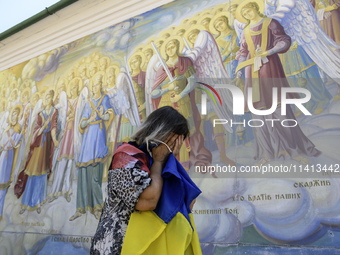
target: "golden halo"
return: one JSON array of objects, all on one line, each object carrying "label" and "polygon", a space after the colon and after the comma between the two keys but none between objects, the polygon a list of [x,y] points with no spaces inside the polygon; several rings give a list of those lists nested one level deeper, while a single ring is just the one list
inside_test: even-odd
[{"label": "golden halo", "polygon": [[16,88],[12,90],[10,94],[9,98],[11,98],[13,93],[16,92],[17,96],[17,99],[19,97],[19,93],[18,88],[17,90]]},{"label": "golden halo", "polygon": [[139,56],[141,57],[141,61],[140,66],[141,70],[144,66],[146,61],[146,58],[143,52],[137,52],[133,54],[129,57],[128,61],[129,67],[131,70],[130,63],[131,61],[134,57]]},{"label": "golden halo", "polygon": [[168,59],[168,56],[167,56],[165,48],[168,43],[173,40],[178,40],[179,42],[179,47],[178,51],[180,55],[181,54],[183,50],[184,44],[183,38],[179,36],[172,36],[166,40],[163,44],[161,48],[161,49],[160,53],[163,59],[166,60]]},{"label": "golden halo", "polygon": [[150,43],[149,45],[145,46],[142,50],[142,51],[145,56],[145,52],[144,54],[145,51],[150,49],[151,50],[154,52],[154,49]]},{"label": "golden halo", "polygon": [[238,5],[239,5],[239,2],[241,1],[232,1],[228,3],[227,3],[224,8],[225,11],[230,12],[230,10],[231,6]]},{"label": "golden halo", "polygon": [[2,98],[1,100],[1,104],[4,104],[4,110],[6,108],[7,104],[7,99],[6,98]]},{"label": "golden halo", "polygon": [[239,21],[243,23],[247,23],[249,21],[243,17],[241,13],[241,12],[245,5],[246,5],[251,2],[256,2],[258,5],[259,7],[259,11],[262,15],[263,13],[265,8],[264,1],[246,0],[240,3],[239,4],[235,12],[235,18]]},{"label": "golden halo", "polygon": [[199,17],[202,17],[207,15],[211,15],[211,11],[210,10],[206,10],[201,12]]},{"label": "golden halo", "polygon": [[92,52],[90,56],[91,60],[97,61],[104,55],[99,51],[95,51],[93,52]]},{"label": "golden halo", "polygon": [[187,29],[189,27],[197,24],[197,21],[199,17],[197,16],[195,17],[191,17],[193,18],[189,19],[188,23],[186,25]]},{"label": "golden halo", "polygon": [[[155,39],[154,43],[158,49],[159,50],[167,39],[161,38],[160,38],[156,40]],[[158,44],[161,44],[160,47],[157,47]]]},{"label": "golden halo", "polygon": [[[110,65],[106,70],[106,75],[108,74],[110,69],[114,68],[115,72],[115,78],[117,79],[118,76],[120,72],[120,67],[118,65],[114,64]],[[116,83],[116,80],[113,82]]]},{"label": "golden halo", "polygon": [[147,45],[142,44],[138,45],[136,48],[135,46],[134,52],[138,52],[142,51],[142,49]]},{"label": "golden halo", "polygon": [[[116,65],[116,66],[120,67],[122,62],[117,60],[113,60],[110,65]],[[120,69],[121,68],[119,68],[119,69]]]},{"label": "golden halo", "polygon": [[23,95],[27,93],[28,93],[28,102],[31,95],[31,89],[29,88],[25,88],[22,92],[20,96],[20,100],[23,104],[24,103],[23,100]]},{"label": "golden halo", "polygon": [[77,69],[78,73],[79,76],[81,72],[84,68],[86,70],[86,74],[87,76],[87,71],[88,67],[87,64],[83,63],[80,62],[80,64]]},{"label": "golden halo", "polygon": [[[221,4],[216,6],[212,9],[211,13],[214,15],[219,14],[217,13],[223,12],[224,8],[225,8],[225,4]],[[255,1],[257,0],[252,0]]]},{"label": "golden halo", "polygon": [[8,118],[11,122],[11,118],[13,113],[17,108],[19,111],[18,116],[18,120],[19,122],[19,117],[21,116],[23,109],[22,105],[20,104],[16,104],[10,111],[10,113],[8,117]]},{"label": "golden halo", "polygon": [[198,31],[206,30],[206,28],[202,25],[195,25],[191,27],[189,28],[191,29],[188,29],[184,36],[189,43],[190,43],[189,38],[189,34],[194,30],[200,30]]},{"label": "golden halo", "polygon": [[167,39],[168,38],[172,35],[173,31],[172,31],[168,29],[164,31],[159,34],[159,38]]},{"label": "golden halo", "polygon": [[152,37],[147,40],[147,44],[151,44],[152,41],[155,41],[159,38],[157,37]]},{"label": "golden halo", "polygon": [[67,85],[67,79],[64,77],[61,78],[60,77],[55,87],[55,90],[59,90],[57,89],[62,86],[62,81],[63,83],[66,91],[67,87],[66,89]]},{"label": "golden halo", "polygon": [[204,16],[201,16],[201,18],[197,20],[197,25],[202,25],[202,21],[207,18],[210,18],[210,23],[213,18],[213,15],[209,14],[205,14]]},{"label": "golden halo", "polygon": [[218,32],[214,26],[214,22],[215,23],[217,19],[222,18],[220,17],[225,16],[228,20],[228,24],[226,25],[230,26],[229,23],[230,18],[231,14],[228,12],[221,12],[219,13],[213,17],[214,18],[210,21],[209,28],[210,32],[215,35],[220,33],[219,30]]},{"label": "golden halo", "polygon": [[77,77],[79,75],[78,72],[77,68],[74,67],[70,68],[67,72],[67,76],[69,76],[69,74],[73,72],[74,73],[74,77]]},{"label": "golden halo", "polygon": [[182,20],[180,24],[183,25],[183,24],[187,24],[190,19],[188,18],[186,18]]},{"label": "golden halo", "polygon": [[[146,61],[147,62],[147,58],[145,52],[149,50],[151,50],[153,55],[156,54],[154,48],[153,49],[152,45],[147,45],[146,47],[142,49],[142,51],[145,57]],[[148,63],[146,63],[144,64],[148,65]]]},{"label": "golden halo", "polygon": [[200,12],[197,13],[193,15],[193,19],[197,20],[200,16],[201,18],[202,13]]},{"label": "golden halo", "polygon": [[102,88],[106,83],[106,73],[103,71],[99,71],[95,74],[94,75],[90,81],[89,86],[90,91],[92,92],[92,86],[95,81],[97,78],[97,77],[101,76],[103,77],[102,80]]},{"label": "golden halo", "polygon": [[105,57],[101,57],[99,60],[99,67],[100,69],[100,64],[101,60],[106,60],[107,67],[108,66],[109,66],[111,61],[109,57],[107,56],[103,56]]},{"label": "golden halo", "polygon": [[91,78],[90,73],[90,66],[94,65],[94,63],[97,67],[97,71],[96,74],[100,69],[99,70],[100,66],[99,61],[95,60],[93,60],[88,64],[86,72],[87,77]]},{"label": "golden halo", "polygon": [[37,101],[39,101],[41,98],[41,93],[40,92],[36,92],[31,96],[30,101],[30,102],[33,106],[33,102],[32,102],[35,97],[38,96],[39,97]]},{"label": "golden halo", "polygon": [[178,34],[176,34],[182,30],[186,30],[185,31],[183,35],[184,35],[187,29],[188,29],[188,25],[180,25],[178,26],[174,29],[174,30],[172,34],[174,36],[178,36]]},{"label": "golden halo", "polygon": [[83,81],[80,77],[76,77],[72,79],[69,83],[67,89],[67,93],[70,98],[71,96],[71,91],[72,83],[77,80],[79,81],[78,86],[78,92],[80,93],[82,91],[83,87]]}]

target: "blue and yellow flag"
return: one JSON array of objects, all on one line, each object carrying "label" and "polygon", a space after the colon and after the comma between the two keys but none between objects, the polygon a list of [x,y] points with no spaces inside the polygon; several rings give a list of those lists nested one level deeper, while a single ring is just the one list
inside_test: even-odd
[{"label": "blue and yellow flag", "polygon": [[195,184],[190,178],[183,167],[171,153],[162,174],[164,180],[162,194],[155,210],[151,211],[134,212],[131,215],[124,241],[121,254],[124,255],[138,255],[136,254],[151,255],[198,255],[202,254],[198,237],[190,207],[191,203],[201,192]]}]

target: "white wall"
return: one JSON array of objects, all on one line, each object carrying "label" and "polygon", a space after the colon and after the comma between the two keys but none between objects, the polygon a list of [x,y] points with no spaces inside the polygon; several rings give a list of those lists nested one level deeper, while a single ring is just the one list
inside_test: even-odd
[{"label": "white wall", "polygon": [[115,24],[158,7],[175,0],[79,0],[79,1],[42,20],[35,24],[7,38],[0,42],[0,72],[46,52]]}]

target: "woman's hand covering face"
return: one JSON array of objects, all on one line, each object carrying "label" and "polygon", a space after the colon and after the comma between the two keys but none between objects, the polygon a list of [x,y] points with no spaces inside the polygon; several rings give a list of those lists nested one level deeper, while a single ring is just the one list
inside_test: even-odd
[{"label": "woman's hand covering face", "polygon": [[[153,160],[156,161],[164,163],[166,162],[168,157],[171,152],[176,156],[177,156],[182,145],[184,137],[183,135],[179,135],[171,133],[163,142],[168,145],[168,147],[162,143],[160,144],[156,147],[152,149]],[[170,149],[172,151],[169,151],[169,147]]]}]

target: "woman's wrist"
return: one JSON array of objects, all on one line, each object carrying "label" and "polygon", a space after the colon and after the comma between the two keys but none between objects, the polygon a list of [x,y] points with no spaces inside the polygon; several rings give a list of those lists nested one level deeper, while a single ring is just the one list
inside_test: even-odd
[{"label": "woman's wrist", "polygon": [[153,169],[153,171],[162,172],[164,165],[165,167],[165,162],[163,161],[158,160],[154,160],[152,166],[154,166]]}]

